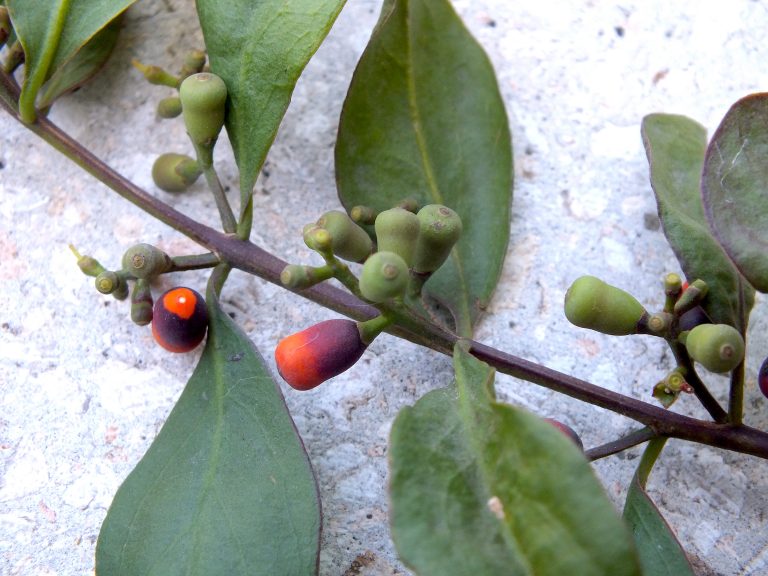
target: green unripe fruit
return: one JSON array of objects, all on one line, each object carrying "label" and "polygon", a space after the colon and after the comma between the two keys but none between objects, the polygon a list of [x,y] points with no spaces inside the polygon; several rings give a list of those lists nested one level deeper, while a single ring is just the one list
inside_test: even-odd
[{"label": "green unripe fruit", "polygon": [[359,284],[361,294],[371,302],[378,303],[403,294],[407,285],[409,277],[408,267],[403,259],[393,252],[379,251],[370,256],[366,261],[363,267]]},{"label": "green unripe fruit", "polygon": [[159,117],[166,119],[171,119],[179,116],[182,111],[181,100],[177,96],[165,98],[159,101],[157,107],[157,113]]},{"label": "green unripe fruit", "polygon": [[444,263],[462,233],[462,223],[458,214],[448,207],[436,204],[422,206],[417,215],[420,225],[420,230],[414,254],[412,266],[414,271],[421,274],[434,272]]},{"label": "green unripe fruit", "polygon": [[420,221],[417,215],[407,210],[397,207],[382,212],[376,217],[375,228],[378,250],[392,252],[399,255],[409,267],[413,264],[415,251],[420,232]]},{"label": "green unripe fruit", "polygon": [[197,161],[186,155],[173,153],[167,153],[159,156],[153,164],[152,173],[152,177],[155,184],[161,189],[167,192],[180,192],[186,190],[198,179],[202,172]]},{"label": "green unripe fruit", "polygon": [[153,314],[153,301],[149,281],[145,279],[140,279],[135,282],[131,295],[131,302],[130,315],[133,322],[140,326],[148,325],[152,322]]},{"label": "green unripe fruit", "polygon": [[574,281],[565,296],[565,315],[572,324],[581,327],[612,335],[627,335],[637,333],[639,320],[647,313],[642,305],[631,295],[623,290],[610,285],[593,276],[583,276]]},{"label": "green unripe fruit", "polygon": [[373,243],[366,231],[354,222],[345,212],[337,211],[330,211],[325,213],[318,219],[317,226],[327,230],[331,237],[332,250],[335,255],[342,259],[354,262],[363,262],[372,253]]},{"label": "green unripe fruit", "polygon": [[214,144],[224,124],[227,89],[223,80],[217,75],[210,73],[198,73],[189,76],[183,80],[179,89],[179,95],[182,105],[182,113],[189,136],[196,145],[210,147]]},{"label": "green unripe fruit", "polygon": [[691,357],[712,372],[719,373],[729,372],[741,363],[744,357],[745,344],[742,336],[734,327],[724,324],[703,324],[693,328],[688,334],[685,340],[686,349]]},{"label": "green unripe fruit", "polygon": [[165,252],[149,244],[143,243],[132,246],[124,254],[122,260],[122,266],[124,271],[140,279],[150,279],[169,270],[172,266],[172,260]]}]

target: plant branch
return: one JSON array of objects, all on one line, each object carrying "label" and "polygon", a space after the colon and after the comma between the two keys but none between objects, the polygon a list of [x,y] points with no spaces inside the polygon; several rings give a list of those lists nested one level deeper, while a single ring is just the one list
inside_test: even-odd
[{"label": "plant branch", "polygon": [[[750,427],[706,422],[677,414],[503,352],[469,339],[469,352],[499,371],[624,415],[648,426],[656,435],[678,438],[754,455],[768,459],[768,434]],[[222,233],[198,222],[162,202],[123,177],[88,151],[49,120],[39,117],[35,123],[25,125],[32,131],[113,190],[146,212],[192,239],[232,266],[260,277],[281,286],[280,275],[287,263],[248,241]],[[451,356],[457,336],[418,318],[402,313],[397,316],[396,323],[387,331],[416,343]],[[379,311],[346,292],[324,283],[299,292],[303,297],[357,320],[366,320],[378,315]],[[0,74],[0,106],[20,122],[18,110],[12,103],[18,91],[7,75]]]},{"label": "plant branch", "polygon": [[656,437],[655,433],[650,428],[646,427],[634,431],[625,436],[618,439],[596,447],[586,450],[585,455],[589,461],[593,461],[618,453],[652,439]]}]

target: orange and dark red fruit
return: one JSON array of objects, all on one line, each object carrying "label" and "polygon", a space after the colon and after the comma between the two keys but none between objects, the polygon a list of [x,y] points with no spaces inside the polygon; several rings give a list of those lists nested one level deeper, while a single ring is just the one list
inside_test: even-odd
[{"label": "orange and dark red fruit", "polygon": [[203,297],[198,292],[182,286],[168,290],[155,303],[153,311],[152,332],[155,339],[162,347],[171,352],[179,353],[191,351],[201,343],[205,336],[208,325],[208,314]]},{"label": "orange and dark red fruit", "polygon": [[275,358],[279,373],[287,383],[297,390],[310,390],[325,381],[343,372],[356,363],[367,347],[362,341],[356,322],[345,319],[333,319],[316,324],[281,340],[275,350]]}]

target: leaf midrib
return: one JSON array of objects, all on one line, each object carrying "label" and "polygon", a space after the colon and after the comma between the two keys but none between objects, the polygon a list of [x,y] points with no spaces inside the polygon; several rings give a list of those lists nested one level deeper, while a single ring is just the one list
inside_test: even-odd
[{"label": "leaf midrib", "polygon": [[[405,0],[406,51],[406,81],[409,112],[416,142],[428,187],[433,201],[438,204],[444,204],[444,199],[439,188],[423,131],[422,115],[418,103],[414,67],[411,13],[410,6],[411,0]],[[459,334],[466,337],[472,337],[472,325],[468,299],[469,290],[466,275],[456,247],[451,250],[450,257],[455,267],[461,289],[460,310],[452,310],[456,324],[456,329]]]}]

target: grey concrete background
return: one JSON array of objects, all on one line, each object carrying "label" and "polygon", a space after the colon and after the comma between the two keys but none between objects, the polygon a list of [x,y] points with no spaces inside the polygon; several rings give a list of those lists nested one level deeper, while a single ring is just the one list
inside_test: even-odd
[{"label": "grey concrete background", "polygon": [[[768,88],[768,9],[763,1],[662,2],[460,1],[453,3],[494,63],[510,118],[516,156],[512,235],[503,277],[489,311],[477,330],[478,340],[646,401],[653,385],[672,365],[661,344],[650,337],[612,338],[570,327],[562,316],[562,296],[573,278],[588,272],[628,289],[650,308],[662,306],[661,276],[679,268],[658,227],[639,132],[642,116],[659,111],[687,114],[713,130],[736,98]],[[196,252],[195,245],[125,202],[7,117],[0,116],[0,471],[0,574],[72,576],[92,573],[95,539],[114,492],[157,434],[200,354],[168,355],[154,345],[150,333],[129,323],[127,306],[98,295],[76,268],[68,243],[114,267],[125,249],[137,241],[152,242],[175,254]],[[390,543],[387,522],[387,434],[397,410],[451,379],[450,360],[387,336],[377,340],[356,368],[317,390],[302,394],[286,389],[287,400],[317,472],[325,515],[321,571],[324,576],[348,574],[406,574]],[[190,194],[173,196],[154,189],[149,174],[153,158],[165,151],[190,152],[181,122],[161,122],[154,117],[154,104],[169,91],[145,84],[129,64],[131,58],[175,68],[186,50],[202,45],[191,3],[175,0],[141,1],[132,9],[110,67],[91,84],[56,106],[51,117],[122,173],[188,214],[214,224],[216,208],[200,182]],[[335,196],[332,153],[340,107],[354,66],[379,12],[378,1],[351,0],[297,87],[294,99],[256,190],[255,241],[291,262],[314,262],[300,238],[301,227],[338,203]],[[701,574],[768,575],[768,472],[764,461],[672,440],[651,478],[650,489]],[[278,338],[334,314],[260,280],[235,273],[223,299],[273,367],[272,350]],[[565,421],[578,430],[587,446],[601,444],[632,428],[630,420],[501,375],[498,388],[502,399]],[[753,315],[746,396],[747,423],[768,429],[768,404],[756,389],[755,374],[766,351],[766,306],[761,297]],[[638,448],[594,464],[610,496],[620,505],[640,452]],[[235,189],[236,169],[224,145],[217,153],[222,179]],[[694,401],[685,397],[674,410],[705,417]],[[725,381],[706,376],[718,398],[726,397]],[[205,273],[185,274],[184,283],[203,288]],[[156,290],[179,281],[165,278]]]}]

